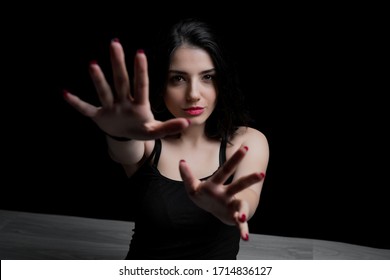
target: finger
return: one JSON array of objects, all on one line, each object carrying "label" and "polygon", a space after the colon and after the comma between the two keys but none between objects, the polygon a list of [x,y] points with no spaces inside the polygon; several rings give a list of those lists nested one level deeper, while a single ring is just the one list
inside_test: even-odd
[{"label": "finger", "polygon": [[117,39],[113,39],[111,43],[110,53],[113,72],[114,85],[116,90],[117,98],[119,100],[124,100],[125,98],[129,98],[132,100],[130,93],[130,84],[125,62],[125,57],[124,52],[122,46]]},{"label": "finger", "polygon": [[228,196],[232,196],[239,192],[256,183],[261,181],[264,177],[264,173],[252,173],[252,174],[242,177],[236,181],[230,184],[226,187],[226,193]]},{"label": "finger", "polygon": [[97,113],[99,109],[99,108],[92,105],[82,100],[78,97],[66,91],[64,91],[64,98],[67,102],[81,113],[86,116],[90,117],[94,117]]},{"label": "finger", "polygon": [[240,223],[238,226],[242,240],[247,241],[249,240],[249,227],[247,222],[243,222],[245,223]]},{"label": "finger", "polygon": [[246,147],[242,147],[235,152],[229,160],[225,162],[219,170],[212,176],[211,181],[216,184],[223,184],[228,178],[235,170],[237,166],[243,158],[247,152],[248,148],[245,146]]},{"label": "finger", "polygon": [[195,194],[197,190],[197,186],[199,185],[200,181],[194,177],[188,165],[187,164],[184,160],[181,160],[179,163],[179,171],[185,186],[188,194],[191,196]]},{"label": "finger", "polygon": [[247,220],[248,215],[249,211],[249,205],[241,200],[237,200],[235,199],[233,203],[236,205],[232,206],[238,210],[235,213],[235,218],[236,224],[239,229],[241,238],[246,241],[248,240],[249,236],[249,228]]},{"label": "finger", "polygon": [[189,126],[190,124],[189,120],[182,118],[174,118],[176,119],[171,119],[164,122],[155,122],[147,128],[150,135],[154,138],[163,138],[164,136],[171,135],[179,133]]},{"label": "finger", "polygon": [[99,99],[102,105],[102,107],[108,108],[112,107],[113,103],[113,95],[110,87],[104,75],[96,61],[92,61],[90,65],[89,69],[91,77],[98,94]]},{"label": "finger", "polygon": [[135,102],[139,104],[142,104],[149,101],[149,83],[148,70],[147,59],[143,51],[144,50],[138,50],[136,56],[135,55],[134,77],[134,90],[133,97]]},{"label": "finger", "polygon": [[237,206],[237,217],[236,215],[237,221],[236,219],[237,224],[242,223],[243,223],[247,222],[249,210],[249,204],[246,202],[242,200],[235,200],[238,201]]}]

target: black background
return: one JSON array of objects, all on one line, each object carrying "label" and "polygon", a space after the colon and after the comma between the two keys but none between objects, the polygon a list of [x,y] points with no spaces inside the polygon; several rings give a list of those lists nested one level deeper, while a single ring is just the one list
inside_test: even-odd
[{"label": "black background", "polygon": [[[388,85],[384,86],[384,69],[382,48],[384,39],[380,31],[383,17],[373,15],[371,10],[337,7],[261,7],[251,11],[250,7],[230,13],[219,9],[210,10],[205,4],[197,11],[186,8],[178,12],[161,13],[158,7],[90,7],[84,11],[80,7],[58,4],[58,7],[45,7],[45,14],[37,6],[8,10],[15,15],[3,34],[3,104],[2,108],[3,170],[5,177],[2,192],[0,208],[5,209],[123,220],[131,220],[131,200],[122,169],[108,158],[104,137],[91,120],[85,118],[68,105],[62,98],[62,90],[66,89],[94,104],[99,104],[87,71],[90,60],[97,60],[109,76],[110,69],[108,47],[111,38],[119,37],[126,51],[128,66],[132,67],[133,55],[138,48],[148,49],[157,31],[186,16],[199,16],[215,25],[234,60],[257,127],[267,136],[270,146],[270,161],[259,208],[250,223],[250,231],[256,233],[332,240],[390,249],[389,232],[386,222],[390,210],[387,193],[388,155],[387,151],[388,113],[387,103]],[[163,9],[183,8],[179,5]]]}]

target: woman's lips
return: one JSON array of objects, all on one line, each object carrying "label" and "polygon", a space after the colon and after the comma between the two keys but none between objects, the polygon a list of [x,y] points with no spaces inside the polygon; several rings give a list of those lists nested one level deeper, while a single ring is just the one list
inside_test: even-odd
[{"label": "woman's lips", "polygon": [[188,108],[184,110],[184,111],[188,113],[188,114],[193,116],[202,114],[204,110],[204,108],[196,107],[192,108]]}]

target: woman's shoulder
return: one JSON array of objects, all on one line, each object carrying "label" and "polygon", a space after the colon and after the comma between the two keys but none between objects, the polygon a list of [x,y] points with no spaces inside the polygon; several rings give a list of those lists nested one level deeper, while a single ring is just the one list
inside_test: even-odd
[{"label": "woman's shoulder", "polygon": [[243,146],[247,146],[251,151],[251,155],[261,158],[268,157],[269,151],[268,140],[264,133],[255,128],[251,127],[245,127],[243,126],[238,128],[235,134],[231,140],[226,150],[226,155],[228,159],[233,153]]},{"label": "woman's shoulder", "polygon": [[252,127],[239,127],[230,142],[232,144],[227,149],[228,155],[232,154],[238,149],[242,146],[247,146],[252,150],[254,149],[263,154],[268,152],[269,147],[267,138],[265,134],[257,129]]},{"label": "woman's shoulder", "polygon": [[234,143],[235,142],[237,141],[242,143],[239,144],[243,144],[249,141],[250,142],[264,142],[268,143],[266,135],[262,132],[255,128],[251,127],[246,127],[242,126],[237,129],[237,130],[233,138]]}]

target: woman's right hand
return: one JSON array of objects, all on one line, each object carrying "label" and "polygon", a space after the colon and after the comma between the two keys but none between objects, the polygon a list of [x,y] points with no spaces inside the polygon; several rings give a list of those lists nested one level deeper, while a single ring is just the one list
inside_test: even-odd
[{"label": "woman's right hand", "polygon": [[149,99],[149,80],[146,54],[139,50],[135,56],[134,71],[134,93],[130,92],[130,82],[125,63],[125,57],[123,49],[118,40],[112,40],[110,47],[110,51],[115,91],[114,93],[107,81],[101,69],[97,63],[90,63],[90,74],[96,88],[101,105],[99,108],[82,100],[76,96],[68,92],[64,93],[65,100],[76,109],[84,115],[91,118],[105,133],[115,136],[141,140],[150,140],[162,137],[166,135],[179,133],[184,129],[189,126],[189,121],[183,118],[176,118],[163,122],[156,120],[151,110]]}]

